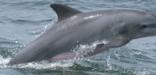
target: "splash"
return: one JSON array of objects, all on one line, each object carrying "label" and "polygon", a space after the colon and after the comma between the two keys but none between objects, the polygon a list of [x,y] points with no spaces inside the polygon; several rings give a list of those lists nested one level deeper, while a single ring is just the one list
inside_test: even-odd
[{"label": "splash", "polygon": [[11,58],[3,58],[1,55],[0,57],[0,68],[7,68],[8,67],[7,64]]},{"label": "splash", "polygon": [[40,69],[55,69],[61,67],[69,67],[73,65],[73,61],[69,61],[59,62],[48,63],[44,61],[40,61],[42,62],[34,62],[25,64],[21,64],[13,66],[11,67],[16,68],[27,68]]},{"label": "splash", "polygon": [[50,63],[46,61],[37,62],[33,62],[22,64],[12,65],[8,65],[8,62],[12,59],[10,58],[4,58],[0,57],[0,62],[1,60],[0,64],[0,68],[4,68],[2,69],[7,68],[20,68],[18,69],[26,68],[39,69],[55,69],[61,67],[69,67],[73,65],[74,61],[75,60],[69,60],[65,61],[55,62]]},{"label": "splash", "polygon": [[73,48],[73,52],[77,53],[76,54],[76,56],[80,57],[80,58],[84,56],[85,55],[87,55],[87,53],[92,52],[94,52],[94,50],[98,44],[103,44],[101,43],[106,44],[109,42],[105,40],[102,41],[96,41],[91,44],[86,44],[88,45],[84,44],[81,44],[74,49]]}]

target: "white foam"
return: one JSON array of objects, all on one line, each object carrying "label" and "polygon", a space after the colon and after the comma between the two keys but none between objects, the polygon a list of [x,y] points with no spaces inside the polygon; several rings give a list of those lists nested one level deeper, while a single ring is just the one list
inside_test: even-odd
[{"label": "white foam", "polygon": [[8,67],[7,64],[11,58],[3,58],[1,55],[0,57],[0,68],[7,68]]},{"label": "white foam", "polygon": [[53,63],[34,63],[20,64],[13,67],[20,68],[29,68],[42,69],[56,69],[58,67],[69,67],[73,65],[73,63],[69,62],[63,62],[65,63],[61,62],[57,62]]},{"label": "white foam", "polygon": [[82,57],[84,56],[82,55],[85,55],[89,52],[94,52],[94,50],[98,44],[103,44],[101,43],[106,44],[109,42],[105,40],[102,41],[96,41],[89,45],[83,44],[85,45],[82,44],[77,47],[73,50],[77,55],[77,56]]},{"label": "white foam", "polygon": [[54,69],[58,67],[68,67],[72,66],[75,60],[70,60],[57,62],[49,63],[45,61],[37,62],[33,62],[24,64],[12,65],[13,66],[9,65],[8,66],[8,62],[12,59],[10,58],[3,58],[1,55],[0,58],[0,68],[28,68],[41,69]]}]

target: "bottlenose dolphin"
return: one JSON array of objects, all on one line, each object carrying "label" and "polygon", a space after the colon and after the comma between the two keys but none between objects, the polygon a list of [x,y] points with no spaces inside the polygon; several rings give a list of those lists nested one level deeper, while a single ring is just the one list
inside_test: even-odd
[{"label": "bottlenose dolphin", "polygon": [[126,44],[132,40],[133,39],[135,39],[143,37],[152,36],[156,35],[156,16],[153,14],[149,12],[141,10],[125,9],[112,9],[102,10],[90,12],[85,12],[83,13],[80,11],[68,6],[60,4],[50,4],[51,8],[57,13],[58,18],[58,22],[56,22],[54,26],[50,28],[46,31],[39,37],[28,45],[13,58],[9,63],[10,64],[17,64],[35,61],[45,60],[52,59],[57,59],[57,55],[59,60],[59,58],[66,58],[66,54],[68,59],[69,56],[70,57],[74,56],[74,53],[73,53],[69,51],[81,44],[90,44],[96,41],[99,41],[106,40],[109,42],[106,44],[102,43],[98,44],[94,51],[90,53],[87,54],[90,55],[94,55],[101,52],[109,49],[110,48],[114,48],[122,46]]}]

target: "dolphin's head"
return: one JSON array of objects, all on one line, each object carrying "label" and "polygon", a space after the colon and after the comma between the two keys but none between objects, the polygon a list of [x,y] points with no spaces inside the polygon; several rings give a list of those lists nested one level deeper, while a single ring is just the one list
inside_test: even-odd
[{"label": "dolphin's head", "polygon": [[137,29],[135,33],[133,33],[133,37],[131,38],[135,39],[143,37],[156,36],[156,16],[152,14],[146,13],[146,15],[142,16],[143,18],[137,23],[139,24],[134,25],[133,30],[132,28],[133,31],[132,32],[136,30],[134,29]]},{"label": "dolphin's head", "polygon": [[152,36],[156,36],[156,15],[150,13],[145,12],[141,14],[140,13],[138,14],[134,14],[128,17],[125,17],[124,20],[124,24],[120,26],[118,33],[121,34],[122,34],[129,37],[131,39],[135,39],[139,38]]}]

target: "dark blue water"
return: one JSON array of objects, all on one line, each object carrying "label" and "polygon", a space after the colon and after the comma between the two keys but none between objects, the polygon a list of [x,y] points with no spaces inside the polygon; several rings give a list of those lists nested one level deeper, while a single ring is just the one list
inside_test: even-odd
[{"label": "dark blue water", "polygon": [[143,38],[141,39],[134,40],[125,46],[120,48],[112,49],[110,51],[102,53],[90,58],[86,58],[79,60],[62,62],[50,63],[47,64],[46,62],[32,63],[25,64],[13,66],[8,66],[6,65],[9,60],[18,52],[24,48],[26,44],[38,37],[41,34],[55,22],[56,22],[57,18],[56,14],[54,12],[49,6],[52,3],[59,3],[68,5],[80,10],[84,12],[107,9],[112,8],[124,8],[141,9],[148,10],[154,12],[156,12],[156,0],[0,0],[0,75],[156,75],[156,37]]}]

